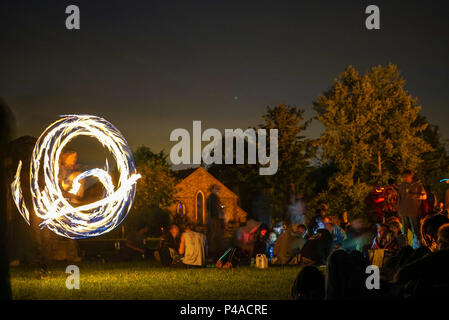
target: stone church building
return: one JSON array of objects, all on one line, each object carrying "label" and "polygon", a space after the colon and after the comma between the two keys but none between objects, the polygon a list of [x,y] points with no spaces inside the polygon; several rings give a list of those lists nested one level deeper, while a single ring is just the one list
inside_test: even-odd
[{"label": "stone church building", "polygon": [[176,193],[175,197],[179,201],[170,207],[171,214],[186,215],[191,221],[202,225],[207,223],[208,216],[207,207],[207,200],[211,192],[211,187],[215,185],[220,189],[218,196],[223,207],[226,223],[233,222],[242,222],[246,221],[247,213],[238,206],[238,196],[202,167],[198,168],[178,171],[178,176],[183,179],[176,187]]}]

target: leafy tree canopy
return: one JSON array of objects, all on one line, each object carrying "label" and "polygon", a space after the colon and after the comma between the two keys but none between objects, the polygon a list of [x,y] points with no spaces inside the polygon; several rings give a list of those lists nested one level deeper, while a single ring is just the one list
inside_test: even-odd
[{"label": "leafy tree canopy", "polygon": [[391,64],[385,67],[381,66],[372,67],[366,74],[361,74],[350,65],[334,82],[331,88],[322,94],[314,104],[314,108],[317,112],[317,118],[325,127],[324,131],[316,143],[321,149],[325,161],[332,160],[338,171],[329,181],[329,190],[342,194],[342,198],[351,193],[352,202],[362,203],[361,199],[355,200],[352,196],[364,197],[364,194],[354,190],[369,190],[368,186],[376,184],[386,184],[390,178],[397,178],[401,171],[405,169],[417,170],[422,161],[422,155],[433,150],[432,146],[423,138],[423,133],[428,126],[427,122],[417,121],[421,108],[417,103],[417,99],[408,94],[405,88],[405,82],[395,65]]}]

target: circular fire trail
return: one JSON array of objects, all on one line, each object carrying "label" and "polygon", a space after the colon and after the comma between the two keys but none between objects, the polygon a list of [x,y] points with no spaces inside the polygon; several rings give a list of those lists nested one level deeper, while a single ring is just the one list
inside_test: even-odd
[{"label": "circular fire trail", "polygon": [[[132,206],[136,190],[136,181],[141,177],[136,171],[133,155],[126,141],[119,131],[110,123],[102,118],[90,115],[66,115],[49,126],[42,134],[37,141],[32,154],[30,169],[30,186],[34,213],[42,220],[41,227],[47,227],[54,232],[59,235],[74,239],[96,236],[109,232],[120,224],[125,218]],[[92,203],[74,206],[65,198],[59,184],[59,158],[64,147],[73,139],[80,136],[87,136],[97,139],[113,156],[116,162],[119,176],[117,187],[113,184],[112,179],[107,170],[107,160],[106,164],[106,170],[98,168],[87,170],[78,175],[73,181],[70,193],[76,194],[80,186],[80,181],[90,176],[96,177],[102,184],[105,190],[103,198]],[[15,178],[11,185],[13,199],[20,213],[29,225],[30,221],[30,214],[23,198],[20,180],[21,162],[19,162]]]}]

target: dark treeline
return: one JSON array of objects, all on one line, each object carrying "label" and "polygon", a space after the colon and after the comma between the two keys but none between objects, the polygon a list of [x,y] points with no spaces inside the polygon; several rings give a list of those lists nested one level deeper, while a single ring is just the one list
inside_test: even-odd
[{"label": "dark treeline", "polygon": [[[391,64],[372,68],[365,73],[360,73],[351,66],[336,78],[330,87],[312,102],[316,115],[311,119],[304,119],[304,110],[297,106],[288,105],[268,106],[260,124],[253,128],[279,129],[278,172],[271,176],[260,176],[257,165],[210,165],[208,170],[239,196],[241,207],[251,214],[255,209],[255,199],[264,198],[269,204],[272,216],[282,218],[291,193],[296,192],[302,193],[307,202],[309,216],[322,203],[328,203],[330,214],[339,214],[346,211],[350,217],[364,216],[366,209],[365,199],[375,185],[383,186],[398,180],[401,172],[406,169],[414,171],[425,187],[433,191],[441,199],[445,186],[439,182],[449,171],[449,158],[446,148],[447,142],[441,137],[438,127],[429,123],[426,117],[422,115],[418,100],[406,91],[405,82],[396,66]],[[312,121],[318,121],[325,127],[320,137],[314,140],[307,138],[305,132]],[[163,154],[153,154],[149,157],[144,157],[144,147],[137,151],[136,158],[147,158],[168,168],[169,164]],[[145,192],[148,197],[158,199],[157,191],[152,193]],[[175,181],[164,179],[173,188]],[[153,170],[162,170],[153,164]],[[144,198],[143,203],[150,200]]]}]

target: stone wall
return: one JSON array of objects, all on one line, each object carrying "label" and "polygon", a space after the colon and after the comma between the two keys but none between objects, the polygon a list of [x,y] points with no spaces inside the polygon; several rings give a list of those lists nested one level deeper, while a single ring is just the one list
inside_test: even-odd
[{"label": "stone wall", "polygon": [[224,206],[226,222],[235,221],[245,221],[246,217],[246,212],[239,208],[238,203],[238,197],[218,180],[204,169],[200,167],[177,185],[177,193],[175,197],[180,201],[178,202],[170,208],[172,213],[176,215],[176,210],[179,202],[183,203],[185,207],[185,213],[192,221],[196,221],[195,203],[198,192],[202,192],[204,196],[204,205],[206,213],[206,219],[207,217],[207,199],[211,193],[210,188],[214,185],[218,185],[220,188],[219,199]]}]

